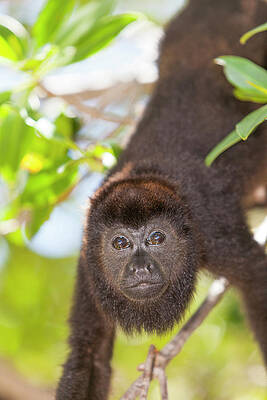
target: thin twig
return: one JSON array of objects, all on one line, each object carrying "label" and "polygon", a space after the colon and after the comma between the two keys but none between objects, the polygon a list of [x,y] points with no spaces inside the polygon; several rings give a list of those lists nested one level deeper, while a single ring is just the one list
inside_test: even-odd
[{"label": "thin twig", "polygon": [[50,97],[62,97],[66,99],[66,100],[70,102],[68,99],[72,98],[74,95],[79,98],[79,101],[84,101],[95,98],[102,97],[109,97],[110,100],[108,104],[110,104],[114,99],[118,98],[118,93],[120,94],[121,92],[126,90],[129,94],[135,87],[142,87],[142,91],[146,93],[151,93],[155,83],[141,83],[135,80],[129,82],[117,83],[112,86],[102,89],[90,89],[83,91],[70,94],[64,94],[60,95],[53,92],[42,85],[40,85],[41,89],[46,93],[48,92]]},{"label": "thin twig", "polygon": [[154,376],[158,379],[160,387],[160,391],[162,400],[168,400],[168,394],[167,383],[167,379],[166,374],[164,369],[160,368],[155,368],[154,371]]},{"label": "thin twig", "polygon": [[[89,114],[92,118],[100,119],[105,121],[112,122],[120,124],[126,124],[131,125],[135,124],[135,121],[127,117],[121,117],[109,112],[105,112],[100,110],[96,107],[90,106],[85,104],[81,101],[79,101],[79,99],[76,94],[72,95],[62,95],[56,96],[68,102],[72,105],[80,112],[85,114]],[[45,93],[48,97],[55,97],[55,95],[47,89],[46,88],[42,86],[41,88]]]},{"label": "thin twig", "polygon": [[3,221],[0,222],[0,236],[4,236],[16,231],[17,230],[21,228],[22,226],[30,221],[30,214],[28,211],[22,210],[16,219],[10,219]]},{"label": "thin twig", "polygon": [[144,375],[143,382],[143,386],[141,390],[140,396],[140,400],[146,400],[147,398],[149,388],[151,379],[152,379],[152,374],[153,366],[155,358],[155,350],[156,350],[154,345],[151,345],[149,349],[148,355],[146,361],[144,365],[144,370],[143,377]]},{"label": "thin twig", "polygon": [[143,375],[139,376],[134,382],[120,399],[121,400],[135,400],[140,394],[142,388],[143,382]]},{"label": "thin twig", "polygon": [[192,334],[201,324],[208,315],[212,309],[216,306],[223,296],[229,286],[228,281],[224,278],[219,278],[214,281],[211,286],[208,292],[207,296],[200,306],[187,322],[182,328],[178,334],[168,343],[164,347],[158,354],[155,363],[156,366],[160,366],[165,368],[170,361],[180,352],[184,345],[187,340]]},{"label": "thin twig", "polygon": [[[57,95],[52,92],[43,85],[40,85],[41,90],[49,97],[56,97],[60,98],[74,106],[81,114],[89,115],[94,118],[123,125],[136,126],[136,119],[128,115],[122,117],[113,113],[104,111],[105,105],[120,100],[125,97],[137,90],[136,87],[142,86],[142,91],[148,93],[152,90],[153,84],[142,84],[136,81],[115,85],[106,89],[98,90],[100,91],[95,90],[78,93]],[[88,100],[94,98],[100,98],[100,106],[98,107],[85,104],[84,101]]]}]

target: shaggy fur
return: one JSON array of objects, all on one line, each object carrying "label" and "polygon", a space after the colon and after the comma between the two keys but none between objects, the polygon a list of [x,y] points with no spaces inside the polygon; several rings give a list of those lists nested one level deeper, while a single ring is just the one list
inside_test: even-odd
[{"label": "shaggy fur", "polygon": [[[213,60],[216,56],[233,54],[247,57],[261,65],[266,62],[266,34],[259,34],[242,47],[239,43],[240,35],[267,20],[267,3],[260,0],[191,0],[190,4],[181,15],[173,20],[167,28],[159,62],[160,76],[157,86],[143,118],[126,149],[100,189],[94,195],[88,217],[80,259],[73,307],[70,320],[71,330],[70,343],[71,351],[57,390],[56,400],[104,400],[108,397],[110,370],[115,324],[119,323],[127,332],[146,330],[160,332],[170,329],[181,317],[192,296],[197,271],[204,267],[215,275],[224,276],[241,292],[255,337],[267,363],[267,260],[263,250],[253,239],[246,224],[244,212],[253,191],[261,184],[266,184],[267,160],[267,128],[263,126],[245,142],[239,143],[219,157],[209,169],[204,164],[205,155],[255,106],[236,100],[232,95],[232,89],[226,81],[220,68],[214,65]],[[152,219],[169,222],[181,240],[177,250],[180,256],[174,260],[180,266],[174,268],[170,276],[169,288],[158,298],[144,303],[130,300],[118,291],[108,268],[109,260],[105,252],[103,240],[106,230],[118,224],[138,229]],[[166,259],[171,262],[173,255],[166,254]]]},{"label": "shaggy fur", "polygon": [[[86,233],[86,252],[85,259],[89,265],[95,265],[95,260],[98,260],[98,268],[88,268],[87,273],[95,294],[107,316],[111,316],[112,320],[118,322],[127,333],[139,332],[143,331],[161,333],[171,328],[182,316],[193,292],[198,259],[195,254],[198,244],[188,209],[179,196],[175,186],[171,187],[169,182],[164,183],[161,177],[156,175],[151,175],[139,177],[132,170],[128,175],[128,179],[116,181],[112,183],[108,182],[104,187],[97,192],[96,197],[92,201],[92,209],[89,216],[88,229]],[[148,221],[159,216],[163,220],[169,221],[181,239],[172,259],[166,253],[165,258],[171,264],[177,266],[172,271],[168,289],[161,297],[149,302],[132,302],[112,286],[110,281],[105,274],[105,265],[110,269],[110,261],[105,259],[105,254],[102,254],[101,238],[107,226],[122,225],[138,229]],[[179,261],[174,258],[179,256]]]}]

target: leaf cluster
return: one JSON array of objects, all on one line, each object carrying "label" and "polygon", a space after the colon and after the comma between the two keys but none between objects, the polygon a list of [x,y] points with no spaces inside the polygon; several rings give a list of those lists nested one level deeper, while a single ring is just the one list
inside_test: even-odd
[{"label": "leaf cluster", "polygon": [[23,81],[11,90],[0,92],[0,184],[8,193],[8,199],[4,204],[0,212],[0,219],[5,227],[14,220],[18,222],[17,230],[9,229],[4,230],[9,240],[22,244],[26,238],[32,237],[39,229],[43,222],[47,220],[55,205],[66,198],[81,178],[81,163],[88,169],[103,171],[102,157],[107,151],[115,158],[118,152],[112,143],[99,143],[85,150],[79,147],[76,140],[76,134],[82,122],[71,112],[66,104],[61,106],[55,116],[46,115],[42,106],[45,100],[45,94],[40,89],[44,77],[53,70],[88,58],[108,45],[125,27],[139,18],[137,14],[125,14],[113,15],[114,0],[90,0],[86,2],[77,0],[47,0],[32,27],[26,29],[18,20],[6,15],[0,15],[0,63],[19,72],[23,77]]},{"label": "leaf cluster", "polygon": [[[246,58],[234,56],[220,56],[214,61],[218,64],[223,66],[225,75],[227,79],[234,87],[233,93],[236,98],[242,101],[249,101],[264,104],[263,106],[245,116],[235,127],[232,132],[227,135],[222,141],[215,146],[207,156],[205,160],[206,165],[210,166],[217,157],[230,147],[242,140],[246,140],[256,129],[261,124],[267,119],[267,71]],[[267,30],[267,22],[253,29],[242,36],[240,42],[243,44],[256,33],[262,32]]]}]

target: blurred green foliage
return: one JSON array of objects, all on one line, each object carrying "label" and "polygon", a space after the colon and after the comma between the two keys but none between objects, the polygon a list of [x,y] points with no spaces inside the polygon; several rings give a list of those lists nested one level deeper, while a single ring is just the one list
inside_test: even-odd
[{"label": "blurred green foliage", "polygon": [[9,193],[9,200],[0,211],[0,221],[9,221],[15,219],[20,222],[18,228],[7,236],[10,241],[23,245],[26,237],[31,238],[48,218],[55,205],[66,198],[77,184],[81,176],[79,167],[81,163],[91,170],[104,170],[101,157],[103,153],[110,152],[115,158],[118,152],[112,143],[97,143],[94,148],[82,150],[75,142],[75,136],[80,126],[80,121],[69,112],[67,105],[53,118],[44,114],[41,104],[45,95],[40,89],[43,78],[50,72],[61,66],[65,66],[86,59],[106,46],[128,25],[138,19],[140,15],[126,13],[112,16],[115,0],[91,0],[83,3],[78,0],[66,0],[62,1],[48,0],[44,5],[32,27],[27,29],[18,21],[7,15],[0,15],[0,62],[14,69],[26,73],[25,79],[12,91],[0,92],[0,175]]},{"label": "blurred green foliage", "polygon": [[[85,59],[109,44],[124,27],[140,17],[134,14],[111,15],[115,3],[110,0],[92,0],[88,1],[70,0],[49,0],[45,4],[33,26],[27,29],[19,22],[8,16],[0,15],[0,62],[26,74],[26,79],[13,90],[0,93],[0,183],[8,192],[8,201],[0,211],[0,222],[23,221],[16,229],[6,233],[5,237],[9,242],[9,258],[7,263],[1,263],[1,258],[6,241],[0,237],[0,356],[11,361],[20,372],[32,382],[42,385],[54,385],[61,374],[61,365],[66,357],[68,328],[66,321],[68,317],[76,267],[76,258],[60,259],[50,259],[44,258],[19,245],[35,234],[57,204],[66,198],[79,181],[81,164],[89,170],[103,171],[102,157],[107,151],[116,158],[121,150],[118,143],[104,141],[84,150],[77,145],[76,136],[82,122],[64,105],[53,117],[45,114],[40,106],[46,96],[40,89],[44,76],[56,68]],[[236,296],[229,292],[221,302],[192,337],[179,356],[167,368],[170,398],[181,398],[189,400],[262,400],[266,399],[260,356],[244,323]],[[136,366],[145,359],[151,341],[160,349],[172,336],[127,338],[119,331],[115,347],[113,363],[114,368],[112,400],[118,399],[137,375]],[[261,104],[266,102],[266,76],[263,72],[261,82],[255,80],[255,65],[248,65],[246,60],[221,57],[236,89],[235,94],[244,100],[260,100]],[[206,292],[210,280],[203,276],[200,282],[199,294],[193,308],[197,307]],[[241,134],[245,138],[254,129],[249,118],[248,124],[239,125]],[[159,400],[158,386],[154,384],[150,392],[150,399]],[[242,68],[249,72],[250,87],[242,75]],[[262,113],[257,114],[256,123],[262,122],[266,109],[265,105]]]},{"label": "blurred green foliage", "polygon": [[[60,374],[61,366],[67,354],[66,340],[68,331],[66,321],[68,316],[76,266],[76,260],[71,258],[56,260],[43,258],[24,248],[12,246],[10,250],[11,256],[7,266],[0,271],[1,290],[0,295],[1,310],[0,315],[0,352],[4,357],[11,359],[21,373],[35,383],[54,385]],[[178,357],[172,361],[167,369],[170,395],[172,399],[180,398],[204,400],[208,399],[225,400],[266,400],[266,389],[264,385],[263,369],[258,351],[244,322],[237,296],[230,291],[190,339]],[[154,343],[160,349],[175,332],[176,327],[173,333],[160,337],[143,336],[128,338],[119,332],[114,351],[113,366],[113,389],[112,400],[117,400],[137,376],[136,366],[144,360],[150,343]],[[199,284],[197,300],[193,302],[192,309],[196,308],[204,297],[211,280],[203,276]],[[160,400],[157,383],[151,388],[150,399]]]},{"label": "blurred green foliage", "polygon": [[66,339],[67,327],[65,323],[69,310],[74,274],[74,259],[47,260],[25,248],[10,246],[11,255],[8,264],[0,272],[1,289],[0,294],[0,352],[2,357],[13,360],[14,365],[25,375],[38,382],[52,382],[58,374],[57,369],[63,360],[58,358],[63,354],[62,346],[66,346]]}]

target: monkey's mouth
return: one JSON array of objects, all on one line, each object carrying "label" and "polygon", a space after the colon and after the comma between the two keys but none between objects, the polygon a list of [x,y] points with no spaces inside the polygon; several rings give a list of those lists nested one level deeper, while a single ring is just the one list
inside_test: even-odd
[{"label": "monkey's mouth", "polygon": [[156,285],[157,286],[162,285],[162,283],[157,282],[141,281],[142,282],[138,282],[132,285],[130,285],[126,287],[127,289],[136,288],[145,288]]},{"label": "monkey's mouth", "polygon": [[165,286],[163,282],[162,282],[140,281],[126,286],[122,288],[123,293],[129,298],[135,300],[139,300],[150,299],[155,298],[161,295]]}]

